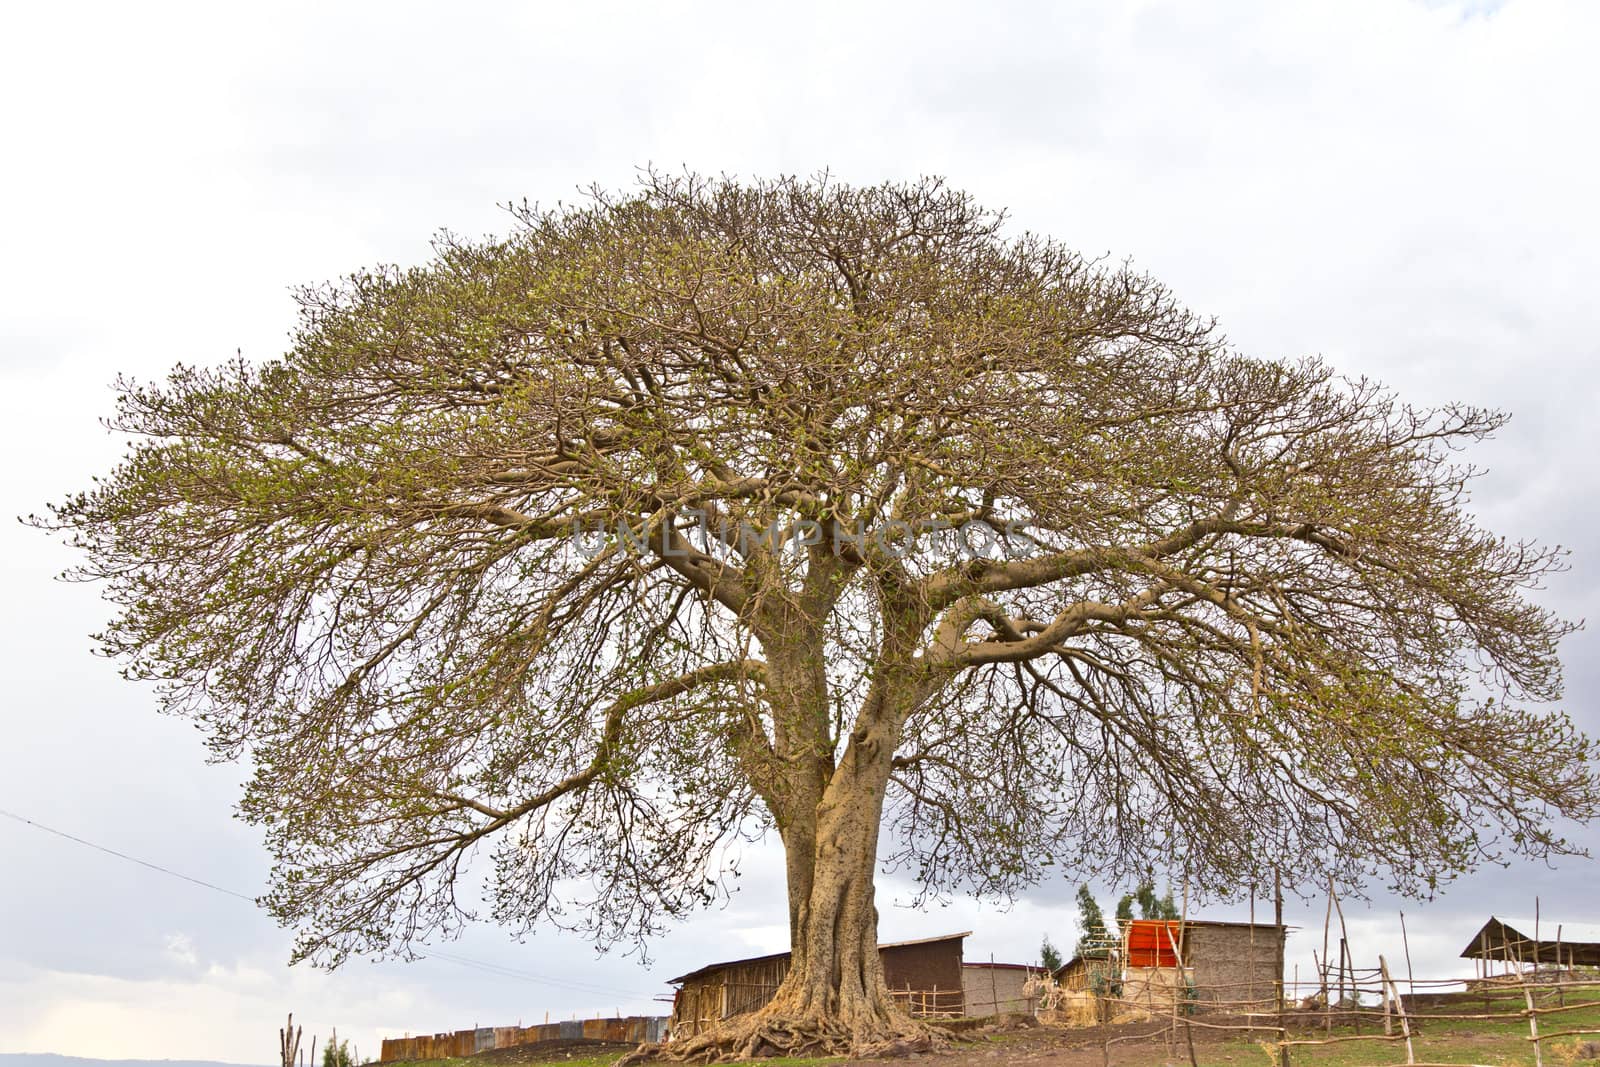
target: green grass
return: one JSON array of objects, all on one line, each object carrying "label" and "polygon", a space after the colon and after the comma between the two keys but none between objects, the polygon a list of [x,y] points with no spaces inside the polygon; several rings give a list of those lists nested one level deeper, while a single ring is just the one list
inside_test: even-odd
[{"label": "green grass", "polygon": [[[1424,1019],[1415,1022],[1413,1041],[1417,1062],[1502,1065],[1506,1067],[1531,1067],[1535,1061],[1527,1020]],[[1405,1063],[1405,1042],[1396,1042],[1354,1041],[1323,1046],[1292,1046],[1290,1059],[1294,1067],[1354,1067]],[[1269,1067],[1273,1062],[1270,1046],[1243,1039],[1196,1045],[1200,1067]],[[1540,1031],[1546,1033],[1575,1029],[1600,1029],[1600,1007],[1590,1007],[1554,1015],[1540,1015]],[[1600,1035],[1552,1038],[1542,1042],[1545,1065],[1577,1063],[1578,1049],[1586,1042],[1600,1042]],[[1520,993],[1492,997],[1486,1013],[1482,997],[1464,1001],[1450,1012],[1495,1014],[1522,1010],[1526,1005]],[[1569,993],[1566,1003],[1600,1000],[1600,988]],[[1382,1034],[1381,1018],[1362,1021],[1362,1034]],[[1291,1038],[1321,1038],[1321,1027],[1291,1034]],[[1333,1037],[1354,1035],[1352,1026],[1335,1026]],[[1440,1013],[1444,1009],[1426,1008],[1421,1013]],[[1539,1003],[1541,1008],[1556,1006],[1553,1001]]]}]

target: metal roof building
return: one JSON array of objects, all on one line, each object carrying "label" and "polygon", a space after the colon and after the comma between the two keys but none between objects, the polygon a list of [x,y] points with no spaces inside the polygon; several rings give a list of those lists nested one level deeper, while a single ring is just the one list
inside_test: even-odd
[{"label": "metal roof building", "polygon": [[1461,958],[1516,964],[1528,962],[1558,964],[1569,966],[1600,966],[1600,924],[1563,922],[1548,918],[1504,917],[1491,916],[1461,953]]}]

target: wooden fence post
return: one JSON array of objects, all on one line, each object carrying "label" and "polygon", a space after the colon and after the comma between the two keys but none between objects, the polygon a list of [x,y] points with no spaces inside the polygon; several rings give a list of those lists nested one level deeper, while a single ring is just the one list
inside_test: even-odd
[{"label": "wooden fence post", "polygon": [[[1169,943],[1173,949],[1177,965],[1177,977],[1179,985],[1174,991],[1173,1001],[1174,1023],[1175,1029],[1178,1016],[1178,1002],[1181,994],[1187,1002],[1187,977],[1185,973],[1184,958],[1178,941],[1174,940],[1169,925],[1164,924]],[[1185,1011],[1183,1025],[1191,1067],[1198,1067],[1197,1059],[1192,1036],[1192,1027]],[[1185,913],[1186,911],[1187,888],[1185,894]],[[1183,929],[1180,925],[1180,938]]]},{"label": "wooden fence post", "polygon": [[[1538,1017],[1531,988],[1529,984],[1527,975],[1525,971],[1521,974],[1530,1029],[1530,1035],[1534,1050],[1535,1067],[1542,1067],[1542,1052],[1538,1029]],[[1519,969],[1521,964],[1519,960]]]},{"label": "wooden fence post", "polygon": [[1389,973],[1385,959],[1381,954],[1379,957],[1381,978],[1388,995],[1393,997],[1395,1007],[1399,1018],[1407,1049],[1407,1064],[1415,1064],[1415,1057],[1410,1027],[1404,1005],[1399,996],[1398,991]]},{"label": "wooden fence post", "polygon": [[1400,911],[1400,918],[1403,946],[1407,965],[1408,985],[1408,994],[1415,996],[1415,982],[1409,949],[1408,936],[1403,911]]}]

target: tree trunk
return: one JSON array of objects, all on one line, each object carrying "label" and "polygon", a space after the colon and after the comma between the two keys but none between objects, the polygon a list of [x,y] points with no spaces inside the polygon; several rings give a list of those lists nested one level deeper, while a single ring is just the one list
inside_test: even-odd
[{"label": "tree trunk", "polygon": [[831,1055],[932,1049],[939,1036],[893,1001],[886,986],[878,951],[874,880],[880,819],[893,749],[893,725],[858,731],[813,812],[793,813],[783,824],[790,897],[791,957],[786,977],[769,1003],[757,1012],[728,1019],[706,1032],[666,1047],[658,1053],[673,1059],[707,1062],[775,1055]]},{"label": "tree trunk", "polygon": [[908,1020],[889,998],[877,949],[877,921],[873,879],[882,802],[882,786],[841,772],[831,781],[818,814],[808,878],[790,885],[791,913],[795,915],[788,975],[766,1011],[773,1016],[826,1021],[847,1031],[856,1043],[898,1036]]}]

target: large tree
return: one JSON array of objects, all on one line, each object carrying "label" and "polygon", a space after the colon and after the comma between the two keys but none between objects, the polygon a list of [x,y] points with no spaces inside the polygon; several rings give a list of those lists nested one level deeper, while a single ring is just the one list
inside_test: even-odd
[{"label": "large tree", "polygon": [[163,385],[123,382],[115,427],[134,441],[121,466],[43,521],[69,531],[120,610],[102,640],[133,677],[156,680],[166,707],[201,724],[217,757],[250,761],[242,815],[263,827],[277,860],[268,905],[299,933],[297,954],[327,963],[450,935],[483,898],[503,924],[571,923],[607,943],[635,939],[720,893],[738,835],[775,831],[785,852],[792,967],[771,1005],[679,1048],[680,1055],[843,1046],[923,1033],[886,995],[875,946],[874,874],[880,863],[914,876],[925,893],[1011,893],[1057,865],[1074,878],[1138,878],[1153,860],[1183,871],[1194,892],[1230,893],[1278,868],[1289,882],[1358,881],[1376,871],[1414,892],[1488,857],[1564,853],[1557,817],[1590,818],[1598,804],[1590,745],[1557,710],[1561,622],[1526,598],[1560,554],[1493,536],[1472,521],[1458,446],[1488,436],[1502,416],[1465,406],[1420,411],[1314,362],[1243,357],[1146,275],[1090,261],[1041,236],[1004,236],[1001,217],[935,182],[853,189],[826,179],[751,183],[648,175],[638,189],[547,211],[524,206],[504,240],[441,239],[427,266],[373,269],[300,293],[301,328],[282,359],[175,371]]}]

